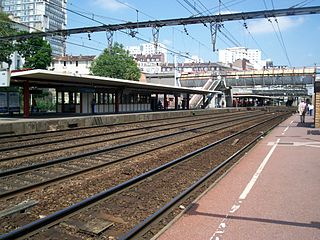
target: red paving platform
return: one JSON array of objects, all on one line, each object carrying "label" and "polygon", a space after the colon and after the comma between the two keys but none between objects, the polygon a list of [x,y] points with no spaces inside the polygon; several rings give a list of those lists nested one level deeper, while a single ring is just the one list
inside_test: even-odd
[{"label": "red paving platform", "polygon": [[320,129],[312,128],[313,117],[306,116],[306,124],[299,123],[299,115],[294,115],[278,126],[243,157],[241,161],[224,177],[208,191],[183,214],[171,224],[156,239],[161,240],[206,240],[234,240],[243,239],[247,240],[280,239],[303,239],[308,240],[320,238]]}]

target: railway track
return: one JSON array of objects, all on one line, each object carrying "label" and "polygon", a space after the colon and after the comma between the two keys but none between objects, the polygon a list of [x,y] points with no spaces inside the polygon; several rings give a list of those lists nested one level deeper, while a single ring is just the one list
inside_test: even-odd
[{"label": "railway track", "polygon": [[134,157],[172,145],[219,131],[237,124],[241,124],[259,119],[265,118],[268,115],[264,115],[247,116],[243,116],[229,120],[222,119],[209,124],[206,121],[203,126],[203,122],[199,125],[181,129],[177,132],[159,135],[155,136],[108,147],[84,153],[62,158],[55,159],[42,163],[35,164],[23,167],[15,168],[0,172],[0,197],[8,197],[45,184],[49,184],[56,181],[72,177],[79,174],[99,168],[104,167],[121,162]]},{"label": "railway track", "polygon": [[[124,239],[130,238],[143,231],[144,238],[149,239],[150,233],[146,223],[151,219],[158,219],[162,217],[158,216],[152,216],[159,211],[164,213],[168,210],[161,210],[163,206],[171,205],[171,207],[179,203],[169,204],[170,200],[178,198],[181,200],[186,197],[177,197],[186,192],[194,192],[189,190],[190,186],[201,179],[206,175],[212,175],[211,171],[221,165],[221,167],[227,164],[225,160],[232,161],[237,152],[241,153],[255,142],[265,132],[279,123],[287,116],[283,115],[272,115],[272,114],[262,120],[257,118],[242,124],[238,123],[237,130],[234,127],[224,132],[224,136],[220,135],[221,140],[217,140],[205,147],[201,148],[197,151],[155,167],[137,176],[132,173],[128,173],[128,180],[110,188],[65,209],[52,214],[49,216],[22,227],[10,233],[2,235],[0,239],[12,239],[12,237],[25,237],[32,232],[32,238],[39,239],[44,239],[48,236],[75,237],[75,239],[85,239],[89,236],[98,237],[118,237],[123,236]],[[111,225],[107,227],[99,233],[92,232],[88,226],[84,226],[83,218],[88,223],[94,223],[106,226],[108,221]],[[36,229],[45,227],[44,231]],[[134,227],[138,225],[143,227]]]},{"label": "railway track", "polygon": [[46,144],[55,143],[59,141],[65,141],[76,140],[88,137],[104,136],[107,133],[121,132],[124,132],[132,130],[142,130],[149,127],[166,126],[166,125],[182,123],[187,121],[202,120],[224,116],[226,115],[233,116],[244,114],[247,112],[236,112],[234,113],[223,113],[225,114],[217,113],[209,113],[201,115],[182,117],[168,118],[153,120],[144,121],[142,126],[141,121],[137,122],[123,123],[108,125],[102,125],[87,127],[61,130],[57,131],[47,132],[40,132],[32,134],[11,135],[7,136],[0,136],[0,151],[3,151],[13,149],[18,149],[22,147],[31,146],[38,146],[42,144]]},{"label": "railway track", "polygon": [[[25,159],[24,163],[19,162],[19,165],[28,164],[38,161],[45,161],[51,156],[53,157],[70,155],[77,152],[83,152],[116,143],[124,140],[128,142],[138,138],[144,138],[156,134],[163,134],[166,132],[178,131],[182,128],[189,128],[201,124],[205,124],[212,121],[227,119],[231,117],[244,116],[244,113],[230,114],[217,116],[213,115],[182,120],[181,119],[159,123],[155,123],[147,125],[135,127],[131,127],[124,129],[118,129],[106,131],[106,128],[99,129],[99,133],[91,132],[90,134],[86,133],[79,136],[75,137],[76,133],[73,133],[71,137],[66,135],[64,138],[54,139],[50,138],[49,140],[43,141],[31,141],[28,137],[26,140],[27,143],[18,144],[0,148],[1,155],[0,158],[0,164],[1,170],[12,167],[13,162],[9,161],[23,158]],[[258,113],[250,113],[255,115]],[[46,158],[42,158],[45,154]]]}]

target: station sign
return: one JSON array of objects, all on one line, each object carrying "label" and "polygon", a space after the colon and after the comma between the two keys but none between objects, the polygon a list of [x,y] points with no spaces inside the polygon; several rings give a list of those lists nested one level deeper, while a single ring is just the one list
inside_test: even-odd
[{"label": "station sign", "polygon": [[0,92],[0,113],[4,113],[8,112],[8,93],[6,92]]},{"label": "station sign", "polygon": [[0,92],[0,113],[16,112],[20,112],[20,97],[19,92]]},{"label": "station sign", "polygon": [[0,87],[9,87],[10,85],[10,71],[8,70],[0,70]]},{"label": "station sign", "polygon": [[20,97],[19,92],[9,92],[8,95],[8,111],[11,112],[20,112]]}]

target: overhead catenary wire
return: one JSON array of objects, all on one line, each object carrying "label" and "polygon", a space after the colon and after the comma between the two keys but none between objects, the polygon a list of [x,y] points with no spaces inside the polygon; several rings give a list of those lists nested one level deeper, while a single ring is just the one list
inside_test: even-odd
[{"label": "overhead catenary wire", "polygon": [[[280,28],[278,21],[276,17],[274,17],[275,21],[277,25],[278,33],[277,30],[275,28],[273,23],[270,18],[267,18],[270,23],[272,26],[274,32],[281,46],[290,67],[292,66],[288,53],[285,42],[284,41]],[[273,0],[271,0],[272,7],[274,10],[274,4]],[[265,0],[264,1],[266,9],[267,11],[267,6]]]},{"label": "overhead catenary wire", "polygon": [[[126,6],[133,10],[138,11],[142,14],[148,17],[157,21],[159,21],[160,24],[161,22],[161,20],[159,20],[148,14],[143,11],[140,10],[130,5],[119,0],[114,0],[117,2],[124,5],[125,6]],[[210,49],[210,48],[200,41],[191,35],[189,34],[191,33],[186,34],[186,32],[174,27],[173,28],[175,29],[180,32],[180,33],[185,34],[193,40],[195,41],[202,46],[208,49]],[[191,12],[187,9],[191,14],[193,13]],[[181,4],[180,1],[179,3]]]},{"label": "overhead catenary wire", "polygon": [[282,35],[279,24],[277,18],[274,18],[277,26],[280,37],[280,40],[282,44],[284,52],[285,52],[285,55],[290,67],[292,67],[292,66],[288,53],[287,48]]},{"label": "overhead catenary wire", "polygon": [[[124,5],[125,6],[126,6],[133,10],[138,11],[142,14],[148,17],[157,21],[159,21],[160,24],[161,22],[161,20],[159,20],[148,14],[143,11],[140,10],[130,5],[119,0],[114,0],[117,2]],[[193,40],[200,44],[202,45],[200,46],[206,47],[207,49],[211,49],[210,48],[200,41],[191,35],[189,34],[191,33],[186,34],[186,32],[174,27],[173,28],[175,29],[180,32],[180,33],[185,34]],[[181,4],[180,1],[179,3]],[[190,12],[188,9],[187,10]],[[191,13],[192,15],[192,12]]]},{"label": "overhead catenary wire", "polygon": [[[227,34],[223,33],[220,26],[218,28],[219,32],[228,40],[233,44],[236,46],[240,46],[241,45],[235,37],[222,25],[221,25],[224,31],[225,30],[230,36],[230,38]],[[183,0],[199,14],[203,16],[202,12],[190,3],[191,2],[187,0]],[[208,11],[208,9],[200,2],[202,4],[200,4],[204,9],[204,10]],[[219,0],[219,6],[221,5],[221,1]],[[218,38],[221,40],[220,36],[218,34]],[[219,8],[219,15],[220,13],[220,6]],[[206,27],[208,26],[204,24]],[[222,42],[226,43],[225,41]],[[226,45],[228,45],[227,43]]]},{"label": "overhead catenary wire", "polygon": [[[161,46],[157,46],[168,51],[169,52],[176,54],[182,57],[191,59],[193,59],[189,57],[189,56],[181,54],[181,53],[170,49],[166,47]],[[80,16],[96,22],[100,24],[104,25],[106,24],[98,20],[94,19],[91,18],[83,14],[78,13],[75,11],[71,10],[71,13],[72,11],[75,14],[80,15]],[[141,41],[148,43],[153,43],[148,40],[144,39],[140,37],[130,35],[130,34],[123,30],[118,30],[118,31],[135,38]],[[63,7],[58,5],[60,7],[65,10],[68,11],[70,11],[70,10],[70,9]],[[57,4],[56,4],[52,2],[47,2],[50,4],[56,5],[57,6]]]},{"label": "overhead catenary wire", "polygon": [[[200,14],[195,14],[190,17],[196,17],[200,15],[207,14],[208,14],[215,10],[216,8],[218,12],[219,8],[219,6],[218,4],[217,6],[210,8]],[[227,5],[229,6],[227,7],[230,7],[246,1],[248,0],[232,0],[228,2],[225,3],[227,4],[232,3],[234,4]],[[222,10],[224,9],[219,9],[221,10]],[[234,2],[236,3],[234,3],[233,2]]]},{"label": "overhead catenary wire", "polygon": [[[239,21],[238,21],[241,26],[245,28],[248,33],[258,47],[265,56],[266,57],[268,58],[268,55],[263,49],[253,36],[250,31],[246,22],[245,23],[245,19],[243,24]],[[221,3],[225,9],[226,9],[231,12],[230,8],[227,6],[221,1]],[[266,6],[265,0],[264,0],[265,6]]]},{"label": "overhead catenary wire", "polygon": [[302,1],[290,7],[290,8],[301,7],[305,6],[310,3],[314,1],[315,0],[305,0],[303,1]]},{"label": "overhead catenary wire", "polygon": [[[125,6],[150,18],[154,19],[160,23],[161,23],[161,21],[156,19],[155,18],[140,10],[135,8],[128,4],[118,0],[115,1],[117,2],[124,5]],[[202,46],[207,48],[208,49],[210,48],[208,47],[203,43],[192,36],[193,35],[188,34],[187,36],[188,36],[193,40],[195,41]],[[167,51],[171,52],[173,51],[167,48],[165,48]],[[176,29],[180,32],[183,33],[185,33],[179,29],[175,28]],[[146,40],[147,41],[143,41],[145,42],[152,43],[150,42]],[[160,46],[159,46],[157,47],[164,48]],[[131,34],[130,32],[130,36],[132,36]],[[176,53],[176,52],[177,51],[173,52]],[[137,23],[138,25],[138,20]],[[185,57],[187,56],[182,56]],[[188,58],[190,58],[189,56]]]},{"label": "overhead catenary wire", "polygon": [[[158,47],[166,50],[170,52],[181,56],[182,57],[192,59],[188,56],[180,54],[180,52],[175,51],[165,47],[159,45]],[[134,36],[133,35],[122,30],[118,30],[118,31],[135,38],[141,41],[148,43],[153,43],[149,41],[140,37]],[[122,4],[136,11],[140,12],[145,15],[149,17],[152,17],[143,12],[131,6],[130,5],[117,0],[115,1],[120,2],[118,3]],[[103,23],[99,21],[97,21],[101,24],[105,24]],[[94,21],[96,20],[90,19]],[[137,23],[138,25],[138,22]]]}]

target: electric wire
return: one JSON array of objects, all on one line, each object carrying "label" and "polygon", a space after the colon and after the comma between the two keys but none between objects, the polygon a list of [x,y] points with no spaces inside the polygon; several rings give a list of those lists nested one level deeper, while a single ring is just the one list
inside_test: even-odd
[{"label": "electric wire", "polygon": [[[195,14],[190,17],[196,17],[203,14],[208,14],[216,9],[217,9],[218,12],[219,9],[219,5],[216,6],[208,9],[200,14]],[[232,3],[234,4],[227,5],[229,6],[227,7],[230,7],[241,3],[246,1],[248,0],[232,0],[228,2],[225,3],[227,4]],[[223,10],[222,8],[221,10]],[[234,2],[236,3],[234,3],[233,2]]]},{"label": "electric wire", "polygon": [[[230,35],[230,37],[226,34],[222,32],[221,28],[219,25],[218,28],[219,32],[228,40],[233,44],[236,46],[240,46],[241,45],[238,41],[224,26],[225,25],[221,25],[224,30]],[[195,6],[191,6],[193,5],[187,0],[184,0],[184,2],[185,2],[193,9],[199,14],[203,16],[204,16],[199,9],[198,10]],[[202,5],[205,9],[205,10],[209,11],[208,10],[202,3]],[[218,34],[218,37],[221,41],[221,39]],[[220,3],[222,2],[220,1],[219,1]],[[225,40],[224,43],[226,43]],[[205,26],[207,27],[206,24]]]},{"label": "electric wire", "polygon": [[[117,2],[132,9],[133,10],[138,11],[142,14],[148,17],[157,21],[159,21],[159,23],[163,23],[161,21],[146,13],[134,7],[133,7],[130,5],[119,0],[114,0]],[[202,46],[208,49],[210,49],[210,48],[200,41],[188,33],[187,35],[186,32],[174,27],[172,28],[175,29],[180,32],[180,33],[185,34],[193,40],[195,41]],[[180,1],[179,3],[181,4]],[[190,12],[188,9],[187,10]],[[191,13],[192,15],[192,12]]]},{"label": "electric wire", "polygon": [[[278,32],[275,28],[273,23],[269,17],[268,20],[271,24],[274,32],[275,33],[278,40],[282,49],[284,52],[286,59],[287,60],[290,67],[292,67],[292,66],[288,53],[287,48],[282,35],[278,21],[276,17],[274,17],[277,26]],[[272,6],[274,10],[274,4],[273,0],[271,0]],[[265,2],[265,0],[264,0],[264,4]],[[266,4],[265,5],[266,7]]]},{"label": "electric wire", "polygon": [[266,2],[266,0],[263,0],[263,2],[266,10],[267,9],[268,9]]},{"label": "electric wire", "polygon": [[285,53],[285,55],[290,67],[292,67],[292,66],[288,53],[287,48],[282,35],[279,24],[276,17],[275,19],[274,17],[277,26],[280,37],[281,42],[283,47],[283,49]]},{"label": "electric wire", "polygon": [[[150,18],[154,19],[160,23],[162,22],[158,20],[144,12],[140,10],[135,8],[128,4],[120,1],[118,0],[116,0],[117,2],[126,6],[131,9],[141,13],[142,14]],[[208,49],[209,49],[206,45],[195,38],[189,34],[187,34],[191,39],[195,41],[202,46]],[[179,29],[175,28],[173,28],[179,31],[181,33],[185,33]],[[166,50],[168,50],[169,51],[167,47]],[[157,46],[160,47],[161,49],[161,46]],[[150,41],[149,43],[151,43]]]},{"label": "electric wire", "polygon": [[[180,56],[183,57],[191,59],[190,57],[179,53],[180,52],[175,51],[163,46],[159,45],[158,47],[166,50],[169,52],[171,52]],[[80,16],[96,22],[100,24],[104,25],[106,24],[98,20],[94,19],[91,18],[83,14],[78,13],[75,11],[71,10],[74,14],[76,14]],[[118,31],[135,38],[139,40],[147,43],[151,43],[151,44],[153,43],[149,41],[140,37],[130,35],[130,34],[123,30],[118,30]],[[70,9],[60,6],[58,6],[67,11],[71,11],[70,10]],[[55,3],[51,2],[48,3],[56,5]],[[44,0],[46,1],[48,0]]]},{"label": "electric wire", "polygon": [[[65,40],[66,43],[77,46],[88,49],[97,51],[101,52],[104,50],[102,49],[94,48],[94,47],[76,43]],[[35,28],[36,27],[26,26],[31,29],[39,32],[39,29]],[[1,21],[3,22],[12,23],[16,23],[11,20],[7,21]],[[52,36],[54,37],[50,37],[48,38],[53,38],[58,39],[60,38],[56,38],[61,36],[59,36]],[[104,44],[103,43],[93,40],[90,41],[96,42],[100,44]],[[34,48],[41,49],[41,47],[35,46],[34,47]],[[3,29],[4,31],[6,30],[4,29]],[[81,39],[83,38],[81,37],[80,37]]]},{"label": "electric wire", "polygon": [[[241,26],[244,27],[252,39],[261,51],[264,54],[267,59],[268,57],[268,55],[263,49],[253,36],[250,31],[247,24],[246,23],[245,21],[243,25],[240,21],[238,21]],[[231,12],[230,8],[227,6],[221,1],[221,3],[224,7],[226,9]],[[265,0],[264,0],[264,4],[265,2]],[[266,7],[266,4],[265,5]]]},{"label": "electric wire", "polygon": [[301,7],[305,6],[310,3],[314,1],[315,0],[305,0],[303,1],[298,3],[290,7],[290,8]]}]

